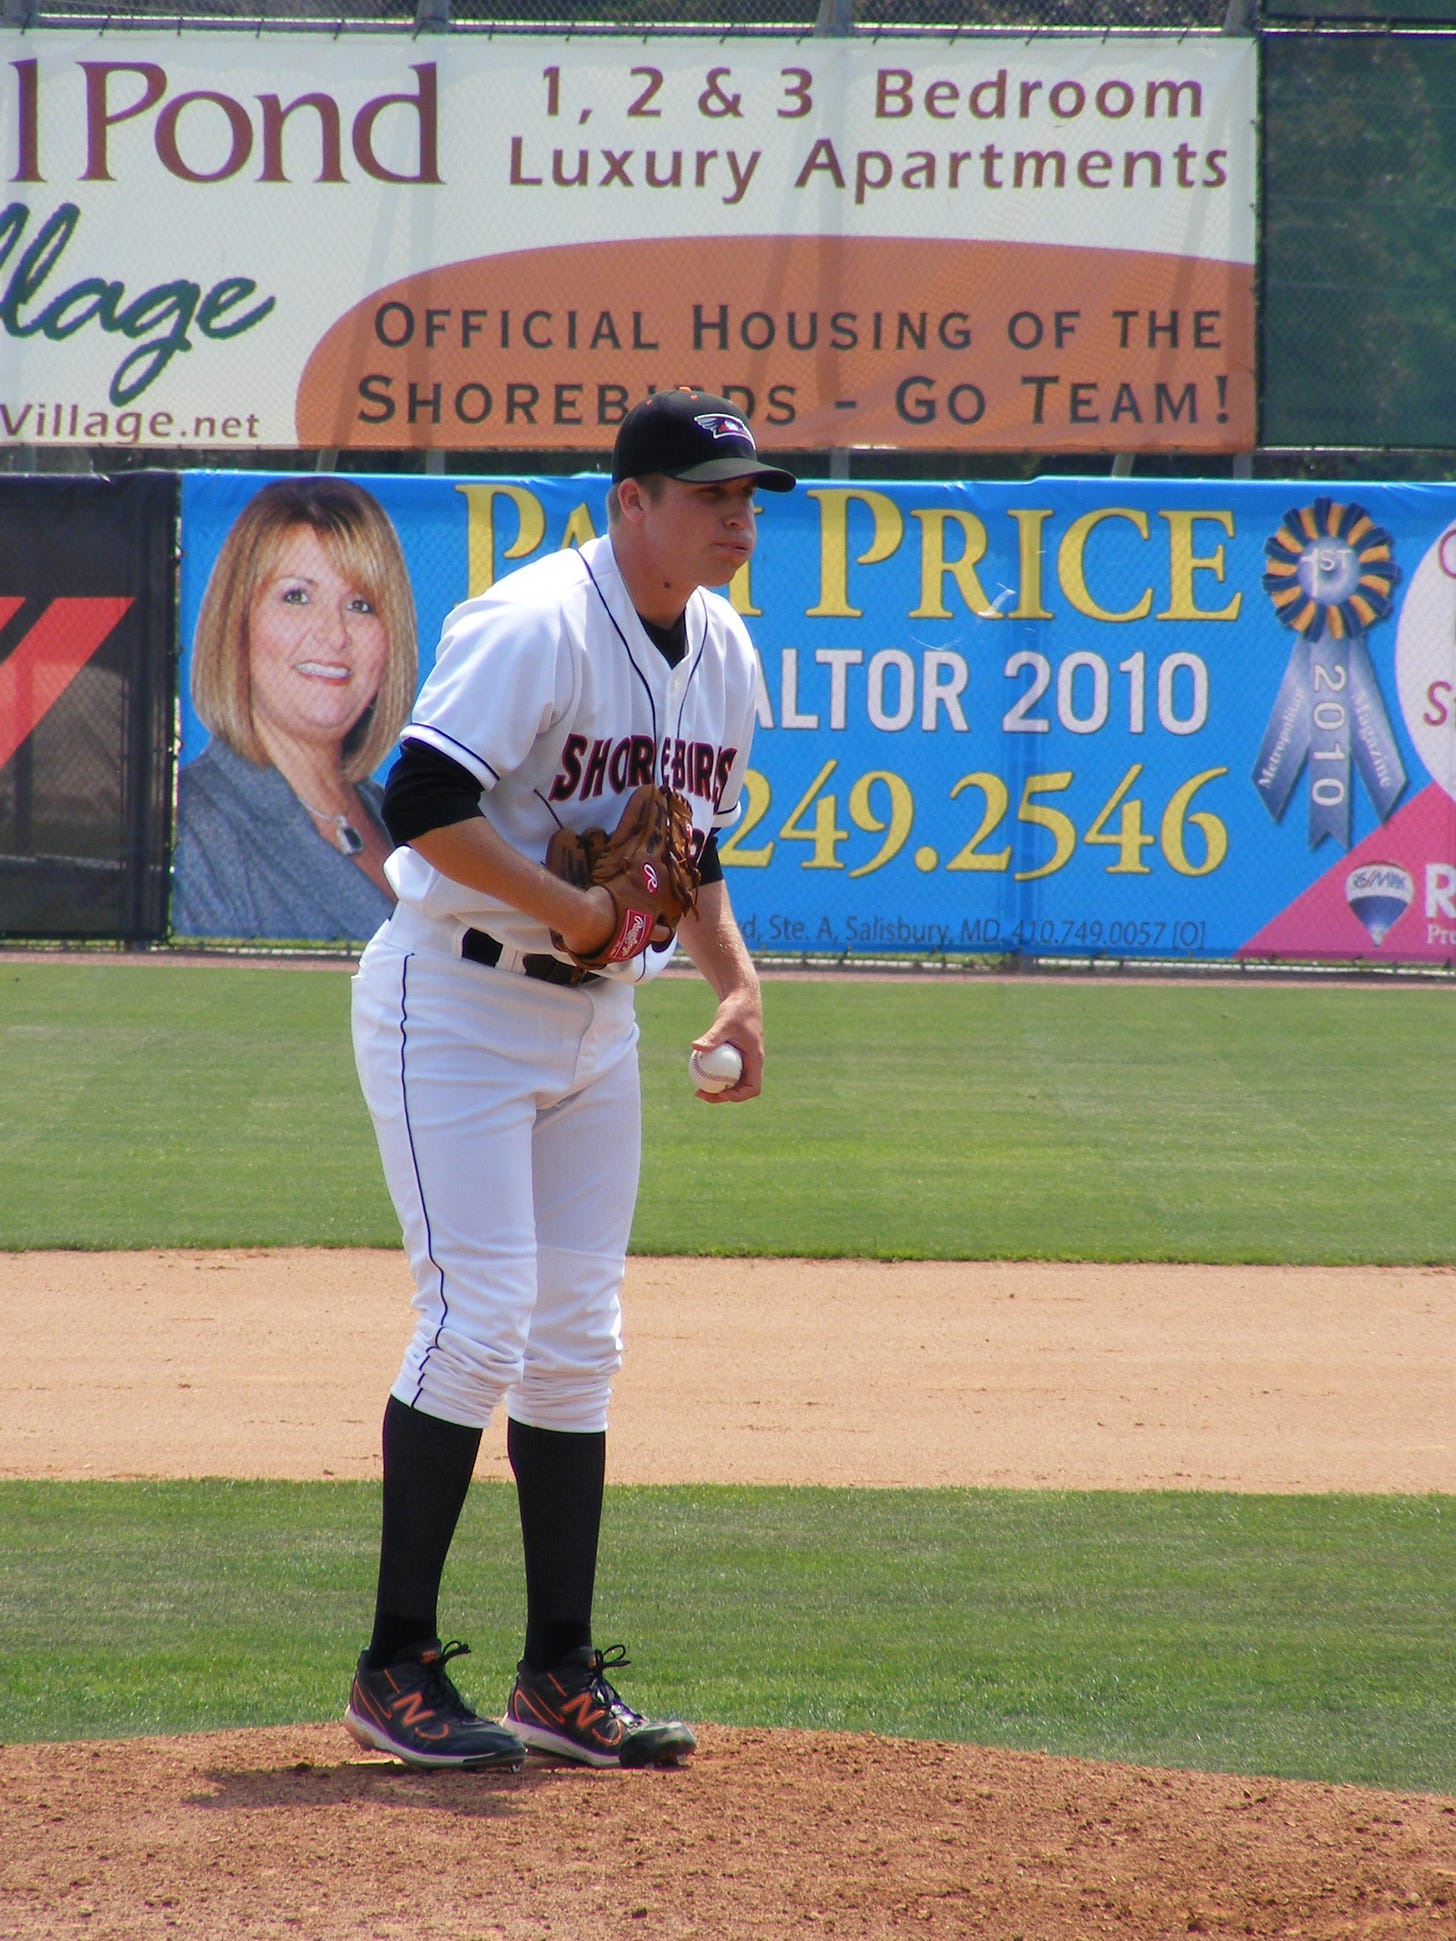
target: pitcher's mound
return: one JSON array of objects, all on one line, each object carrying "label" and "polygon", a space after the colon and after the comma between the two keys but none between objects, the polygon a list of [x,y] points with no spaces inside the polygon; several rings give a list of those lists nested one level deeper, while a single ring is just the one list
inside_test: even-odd
[{"label": "pitcher's mound", "polygon": [[1444,1937],[1456,1932],[1456,1801],[1340,1787],[1150,1770],[945,1744],[703,1726],[699,1755],[679,1770],[603,1774],[533,1762],[519,1775],[423,1775],[351,1749],[341,1727],[307,1726],[164,1740],[11,1747],[0,1750],[0,1934],[15,1937],[78,1935],[244,1941],[297,1933],[309,1941],[543,1941],[599,1941],[626,1936],[792,1941],[808,1936],[1154,1941],[1190,1934],[1326,1937]]}]

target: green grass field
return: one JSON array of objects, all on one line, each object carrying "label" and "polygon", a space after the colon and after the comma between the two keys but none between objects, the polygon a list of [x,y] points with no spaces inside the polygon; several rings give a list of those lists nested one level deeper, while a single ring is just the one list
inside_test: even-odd
[{"label": "green grass field", "polygon": [[[1450,1498],[615,1488],[609,1492],[599,1634],[637,1648],[632,1695],[723,1722],[866,1729],[1168,1764],[1456,1792],[1456,1574]],[[710,1009],[702,986],[673,978],[641,998],[647,1151],[636,1246],[646,1252],[1450,1264],[1456,1257],[1455,1069],[1445,989],[966,979],[769,984],[770,1091],[749,1109],[714,1111],[691,1098],[685,1052]],[[398,1244],[347,1048],[348,977],[295,968],[5,962],[0,956],[0,1248]],[[364,1485],[0,1483],[0,1736],[15,1741],[334,1718],[371,1601],[378,1493]],[[475,1650],[461,1681],[482,1706],[498,1705],[518,1645],[519,1549],[509,1491],[489,1484],[473,1492],[446,1592]]]},{"label": "green grass field", "polygon": [[[704,986],[676,977],[642,994],[645,1169],[634,1246],[640,1252],[872,1257],[1427,1263],[1456,1261],[1456,1050],[1445,987],[1310,988],[965,978],[936,983],[770,982],[766,999],[771,1055],[767,1093],[747,1108],[708,1108],[693,1098],[686,1075],[687,1046],[711,1013]],[[1,956],[0,1249],[398,1244],[349,1053],[347,975],[299,969],[5,963]]]},{"label": "green grass field", "polygon": [[[1144,1763],[1456,1792],[1453,1518],[1449,1499],[1033,1492],[621,1487],[609,1491],[598,1602],[599,1640],[629,1642],[632,1698],[697,1719],[970,1741]],[[0,1709],[7,1739],[103,1737],[337,1718],[370,1611],[378,1491],[363,1484],[1,1484]],[[449,1566],[444,1595],[474,1653],[457,1668],[462,1688],[487,1711],[501,1706],[519,1648],[521,1577],[513,1492],[504,1484],[475,1486]]]}]

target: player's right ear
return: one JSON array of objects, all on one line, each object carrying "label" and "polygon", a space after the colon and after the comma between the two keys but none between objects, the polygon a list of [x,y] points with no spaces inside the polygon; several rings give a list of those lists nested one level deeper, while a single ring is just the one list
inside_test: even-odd
[{"label": "player's right ear", "polygon": [[611,490],[616,496],[620,516],[635,522],[643,517],[647,501],[647,496],[639,479],[629,478],[616,483]]}]

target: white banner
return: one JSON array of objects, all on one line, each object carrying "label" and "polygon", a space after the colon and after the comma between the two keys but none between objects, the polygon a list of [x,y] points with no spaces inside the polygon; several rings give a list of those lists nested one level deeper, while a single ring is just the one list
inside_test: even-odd
[{"label": "white banner", "polygon": [[10,444],[603,450],[628,405],[650,390],[688,381],[735,398],[767,440],[788,447],[1242,450],[1254,442],[1255,45],[1210,37],[869,40],[68,32],[6,33],[0,123],[9,197],[0,213],[0,441]]}]

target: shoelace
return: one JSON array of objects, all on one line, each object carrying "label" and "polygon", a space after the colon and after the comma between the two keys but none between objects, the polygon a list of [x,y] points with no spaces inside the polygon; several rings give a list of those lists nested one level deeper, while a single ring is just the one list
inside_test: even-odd
[{"label": "shoelace", "polygon": [[618,1670],[631,1665],[623,1645],[617,1644],[595,1652],[589,1666],[591,1688],[612,1713],[634,1721],[640,1716],[623,1700],[605,1675],[607,1669]]},{"label": "shoelace", "polygon": [[458,1717],[471,1718],[475,1717],[443,1668],[450,1660],[463,1655],[470,1655],[470,1647],[459,1640],[454,1640],[442,1647],[438,1658],[430,1662],[422,1662],[427,1698],[440,1709],[451,1709]]}]

